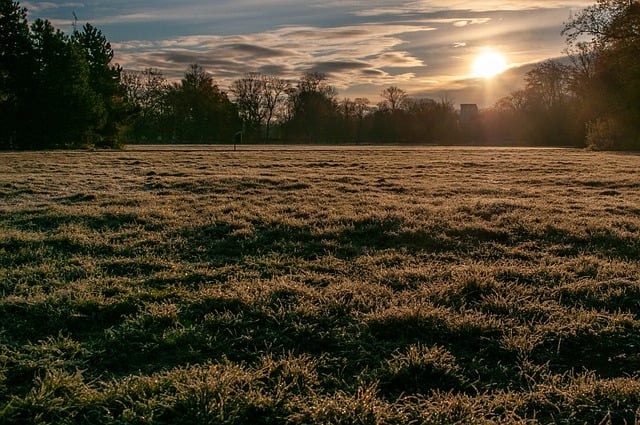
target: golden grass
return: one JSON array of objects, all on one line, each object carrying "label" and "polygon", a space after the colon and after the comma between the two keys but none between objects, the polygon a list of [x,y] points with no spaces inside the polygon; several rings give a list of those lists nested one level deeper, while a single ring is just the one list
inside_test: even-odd
[{"label": "golden grass", "polygon": [[0,161],[0,423],[398,423],[637,423],[640,419],[640,318],[640,156],[555,149],[241,147],[237,149],[188,147],[118,151],[2,153]]}]

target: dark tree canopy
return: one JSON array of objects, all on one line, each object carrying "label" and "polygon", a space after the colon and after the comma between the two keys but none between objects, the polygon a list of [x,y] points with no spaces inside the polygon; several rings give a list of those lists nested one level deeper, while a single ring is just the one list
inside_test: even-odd
[{"label": "dark tree canopy", "polygon": [[399,110],[404,109],[408,96],[406,91],[396,86],[391,86],[382,91],[380,96],[384,99],[381,103],[381,108],[389,111],[393,113]]},{"label": "dark tree canopy", "polygon": [[236,108],[229,100],[225,92],[221,90],[210,76],[200,65],[192,64],[180,83],[173,84],[167,92],[166,109],[166,116],[171,140],[178,142],[209,142],[231,142],[235,131],[240,127]]},{"label": "dark tree canopy", "polygon": [[278,77],[254,72],[248,74],[232,83],[231,90],[246,133],[246,137],[250,140],[261,140],[263,125],[265,138],[269,138],[272,121],[283,109],[286,94],[290,87],[289,83]]},{"label": "dark tree canopy", "polygon": [[27,149],[118,145],[118,121],[123,118],[118,112],[118,101],[120,93],[120,70],[110,65],[114,53],[109,44],[99,30],[87,24],[81,32],[76,32],[70,37],[55,28],[48,20],[37,20],[29,26],[25,10],[16,2],[1,0],[0,8],[0,112],[4,121],[0,135],[0,148]]},{"label": "dark tree canopy", "polygon": [[583,10],[565,25],[563,32],[573,53],[574,63],[578,65],[576,75],[576,91],[581,94],[583,118],[586,118],[592,144],[629,149],[640,149],[640,60],[640,0],[598,0],[596,4]]},{"label": "dark tree canopy", "polygon": [[640,2],[636,0],[598,0],[595,4],[582,10],[564,25],[563,33],[571,45],[586,37],[590,37],[590,41],[601,47],[606,47],[612,44],[617,45],[621,43],[626,44],[637,44],[640,40]]},{"label": "dark tree canopy", "polygon": [[11,0],[0,0],[0,149],[29,149],[83,147],[117,147],[125,143],[230,143],[241,130],[248,142],[259,142],[273,138],[294,143],[432,143],[460,143],[505,142],[510,144],[591,146],[597,148],[640,149],[640,0],[600,0],[572,16],[562,31],[566,37],[568,58],[564,60],[547,60],[536,65],[525,75],[523,88],[498,101],[494,107],[480,112],[471,125],[461,118],[452,101],[410,97],[402,88],[393,85],[380,92],[381,102],[371,108],[368,98],[340,99],[325,74],[305,72],[296,83],[274,76],[249,71],[230,85],[231,100],[206,70],[197,64],[191,65],[180,82],[169,83],[160,70],[124,71],[113,62],[114,52],[110,43],[99,29],[88,23],[68,36],[43,19],[28,23],[26,9]]},{"label": "dark tree canopy", "polygon": [[128,129],[126,133],[127,141],[132,142],[154,143],[161,142],[166,139],[163,119],[167,109],[167,93],[170,86],[163,74],[157,69],[149,68],[139,72],[131,71],[123,72],[122,79],[125,100],[128,110]]},{"label": "dark tree canopy", "polygon": [[328,83],[326,75],[317,73],[304,73],[296,87],[289,91],[289,116],[285,126],[286,135],[290,138],[294,135],[303,142],[319,142],[324,143],[333,141],[332,132],[335,128],[336,120],[338,116],[335,88]]},{"label": "dark tree canopy", "polygon": [[125,109],[123,101],[123,88],[121,82],[121,75],[122,69],[117,65],[112,65],[114,54],[112,47],[100,30],[88,23],[83,26],[82,31],[73,31],[72,41],[80,50],[87,64],[89,73],[89,84],[98,96],[98,102],[105,113],[97,131],[100,137],[99,143],[107,145],[113,145],[118,143],[119,131],[119,123],[124,119]]},{"label": "dark tree canopy", "polygon": [[22,148],[73,147],[93,144],[96,140],[97,135],[96,131],[103,125],[105,112],[99,98],[90,85],[88,67],[80,52],[63,33],[56,29],[47,21],[38,20],[31,26],[31,34],[33,53],[37,66],[32,75],[32,79],[26,89],[26,95],[21,101],[19,121],[23,124],[16,130],[19,135],[18,146]]},{"label": "dark tree canopy", "polygon": [[8,0],[0,0],[0,116],[4,124],[0,126],[0,148],[8,148],[15,144],[18,136],[16,126],[11,124],[17,122],[20,115],[19,109],[23,108],[22,102],[26,95],[25,90],[36,65],[32,53],[33,47],[31,41],[29,26],[26,15],[27,11],[18,4]]}]

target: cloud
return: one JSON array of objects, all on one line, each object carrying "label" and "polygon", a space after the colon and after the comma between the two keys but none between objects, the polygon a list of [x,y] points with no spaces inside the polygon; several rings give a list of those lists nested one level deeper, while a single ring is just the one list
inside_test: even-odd
[{"label": "cloud", "polygon": [[273,58],[284,57],[288,55],[288,51],[281,49],[277,49],[259,46],[246,43],[235,43],[231,44],[221,45],[220,48],[230,55],[235,57],[240,56],[245,56],[253,58]]},{"label": "cloud", "polygon": [[393,52],[383,53],[376,58],[372,63],[380,67],[417,67],[424,66],[424,62],[405,51],[395,51]]},{"label": "cloud", "polygon": [[320,2],[302,2],[298,0],[185,0],[178,2],[167,0],[96,0],[84,3],[68,0],[64,3],[32,1],[28,4],[38,11],[31,16],[48,18],[58,27],[70,29],[72,21],[70,7],[83,7],[80,17],[101,28],[115,50],[115,60],[127,69],[157,68],[172,80],[181,78],[190,64],[199,62],[224,88],[247,72],[262,72],[294,81],[305,71],[318,71],[329,75],[331,84],[347,95],[379,93],[384,86],[397,85],[411,93],[441,93],[447,90],[457,93],[470,93],[469,88],[480,83],[465,78],[476,54],[484,47],[491,47],[505,54],[514,70],[514,78],[507,80],[513,89],[522,79],[521,66],[559,55],[564,46],[560,31],[572,8],[588,6],[595,0],[490,0],[482,2],[457,0],[392,0],[367,2],[362,0],[328,0]]},{"label": "cloud", "polygon": [[492,19],[488,18],[474,18],[472,19],[452,19],[452,26],[460,28],[465,27],[469,25],[473,25],[489,23],[488,22]]},{"label": "cloud", "polygon": [[[394,77],[386,68],[407,68],[424,66],[423,61],[406,51],[396,49],[406,42],[399,35],[410,33],[422,33],[432,30],[428,27],[420,26],[364,24],[364,25],[326,28],[303,26],[289,26],[261,33],[223,36],[193,36],[152,42],[146,41],[130,41],[112,44],[116,52],[116,61],[126,68],[141,69],[150,67],[162,69],[173,78],[178,78],[191,63],[200,63],[224,85],[228,85],[244,73],[254,71],[276,73],[280,76],[292,80],[297,79],[303,72],[310,71],[322,72],[331,77],[332,84],[338,87],[345,87],[362,78],[371,83],[376,76],[390,80]],[[408,73],[402,73],[397,76],[400,81],[406,81]]]},{"label": "cloud", "polygon": [[54,9],[67,8],[81,8],[85,7],[84,3],[76,2],[59,3],[49,2],[22,2],[21,6],[25,7],[31,12],[39,12],[46,11]]},{"label": "cloud", "polygon": [[371,67],[368,63],[360,61],[346,61],[334,61],[318,62],[313,65],[310,71],[317,72],[329,75],[357,70],[365,69]]},{"label": "cloud", "polygon": [[394,6],[378,7],[367,9],[361,9],[353,12],[356,16],[377,17],[387,15],[401,15],[408,16],[416,14],[421,14],[448,11],[485,12],[498,11],[511,11],[541,9],[577,7],[585,7],[593,3],[592,1],[576,0],[548,0],[544,1],[516,0],[498,0],[478,2],[479,1],[450,0],[419,0],[421,1],[401,2]]}]

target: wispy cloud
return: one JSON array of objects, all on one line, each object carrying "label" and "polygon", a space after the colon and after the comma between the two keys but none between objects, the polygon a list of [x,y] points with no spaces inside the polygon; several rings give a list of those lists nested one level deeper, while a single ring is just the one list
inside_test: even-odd
[{"label": "wispy cloud", "polygon": [[29,11],[34,12],[38,12],[49,11],[54,9],[69,8],[81,8],[85,7],[85,3],[75,2],[58,3],[50,2],[22,2],[20,6],[26,7]]},{"label": "wispy cloud", "polygon": [[[185,37],[169,40],[113,43],[117,54],[116,58],[123,66],[140,68],[155,67],[168,71],[168,75],[179,76],[190,63],[198,63],[204,66],[225,84],[249,71],[278,70],[283,78],[296,79],[302,72],[313,71],[327,73],[337,87],[346,87],[354,81],[372,83],[374,77],[391,77],[386,67],[403,68],[424,66],[424,62],[406,51],[395,49],[405,43],[398,35],[413,32],[426,32],[433,29],[421,26],[379,25],[366,25],[329,28],[290,26],[262,33],[226,36],[199,36]],[[399,79],[407,79],[404,72]]]},{"label": "wispy cloud", "polygon": [[540,1],[514,0],[473,1],[455,0],[421,0],[408,2],[404,1],[395,2],[395,5],[380,7],[364,8],[352,12],[358,16],[367,16],[372,17],[386,15],[407,15],[440,12],[445,11],[462,11],[475,12],[508,11],[557,8],[578,7],[584,7],[592,3],[584,0],[544,0]]},{"label": "wispy cloud", "polygon": [[325,72],[345,96],[375,94],[390,84],[399,85],[411,93],[435,93],[439,90],[474,94],[479,82],[468,78],[474,57],[484,47],[491,47],[507,55],[513,78],[503,78],[501,87],[516,86],[525,66],[560,54],[564,46],[560,31],[571,10],[592,4],[593,0],[488,0],[484,2],[456,0],[328,0],[320,2],[303,2],[295,0],[185,0],[179,2],[167,0],[94,0],[90,2],[26,2],[35,16],[47,18],[67,30],[72,23],[71,8],[82,8],[78,13],[81,22],[88,21],[102,29],[115,49],[117,62],[129,69],[159,68],[168,78],[179,79],[191,63],[200,63],[225,87],[246,72],[257,71],[295,80],[305,71]]}]

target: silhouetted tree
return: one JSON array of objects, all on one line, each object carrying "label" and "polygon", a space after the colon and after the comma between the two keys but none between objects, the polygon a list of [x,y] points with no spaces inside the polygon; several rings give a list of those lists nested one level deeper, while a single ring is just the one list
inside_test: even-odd
[{"label": "silhouetted tree", "polygon": [[396,86],[390,86],[382,91],[380,95],[384,100],[379,104],[379,109],[389,111],[394,114],[396,111],[404,109],[405,103],[408,97],[406,91]]},{"label": "silhouetted tree", "polygon": [[512,92],[510,96],[500,99],[492,109],[482,116],[489,121],[485,122],[485,131],[492,142],[499,135],[508,140],[530,145],[538,145],[573,146],[583,144],[584,134],[584,125],[578,121],[580,113],[573,88],[574,74],[572,67],[553,60],[547,60],[535,66],[525,77],[525,88]]},{"label": "silhouetted tree", "polygon": [[572,17],[570,21],[566,23],[562,31],[570,45],[576,43],[585,36],[590,36],[592,43],[603,49],[610,47],[616,47],[621,44],[637,44],[640,40],[640,28],[637,23],[640,16],[640,2],[636,0],[597,0],[595,4],[584,9]]},{"label": "silhouetted tree", "polygon": [[364,119],[369,111],[369,99],[365,98],[360,98],[352,99],[346,98],[339,102],[339,107],[338,109],[343,121],[343,135],[342,139],[348,141],[361,141],[365,136]]},{"label": "silhouetted tree", "polygon": [[120,102],[119,69],[109,66],[114,53],[101,32],[90,25],[69,37],[45,20],[37,20],[30,26],[27,20],[27,11],[16,2],[0,0],[0,111],[3,121],[0,131],[0,147],[23,149],[77,147],[102,145],[113,146],[117,144],[117,123],[124,118],[124,108],[117,109],[116,105]]},{"label": "silhouetted tree", "polygon": [[263,102],[265,110],[266,137],[268,140],[270,136],[271,126],[272,122],[283,109],[286,98],[286,94],[290,91],[290,84],[283,79],[276,76],[268,76],[263,76],[264,82],[264,97]]},{"label": "silhouetted tree", "polygon": [[166,101],[169,85],[161,72],[156,69],[149,68],[142,71],[125,71],[122,75],[122,83],[124,88],[126,101],[128,105],[130,115],[129,119],[130,123],[127,136],[132,142],[160,142],[166,139],[167,135],[163,133],[163,117],[166,111]]},{"label": "silhouetted tree", "polygon": [[268,138],[272,121],[277,113],[278,109],[282,107],[284,96],[289,88],[289,84],[284,80],[274,76],[270,76],[259,73],[249,73],[242,78],[234,81],[231,86],[231,91],[234,96],[236,105],[240,116],[243,121],[245,129],[249,138],[260,138],[262,124],[266,127],[266,137]]},{"label": "silhouetted tree", "polygon": [[408,96],[404,90],[396,86],[390,86],[380,93],[381,100],[377,106],[377,110],[373,115],[372,129],[374,136],[379,142],[392,143],[406,139],[406,134],[407,118],[405,108]]},{"label": "silhouetted tree", "polygon": [[529,135],[532,124],[528,114],[527,90],[521,89],[513,92],[509,95],[498,100],[493,106],[482,113],[481,118],[483,130],[483,135],[488,142],[496,144],[504,144],[517,145],[529,143]]},{"label": "silhouetted tree", "polygon": [[264,107],[265,87],[265,81],[260,73],[247,73],[244,77],[234,81],[231,86],[230,91],[234,96],[239,115],[243,122],[247,138],[259,138],[261,125],[266,115],[266,108]]},{"label": "silhouetted tree", "polygon": [[230,101],[227,96],[214,82],[212,77],[199,65],[193,63],[180,83],[173,84],[167,92],[166,105],[167,109],[165,117],[172,139],[181,142],[209,143],[216,142],[231,142],[234,133],[239,126],[239,121],[236,108]]},{"label": "silhouetted tree", "polygon": [[[572,52],[579,48],[589,56],[581,55],[580,59],[588,59],[589,73],[583,73],[577,89],[588,102],[584,103],[583,115],[587,120],[589,142],[596,147],[613,147],[631,149],[640,148],[640,70],[640,2],[636,0],[598,0],[594,5],[586,8],[572,18],[565,26],[563,31]],[[590,42],[583,41],[585,37],[591,37]]]},{"label": "silhouetted tree", "polygon": [[31,36],[33,48],[33,56],[38,65],[28,86],[25,100],[26,108],[22,111],[25,125],[21,139],[21,147],[28,148],[59,147],[74,147],[92,145],[99,141],[98,131],[104,124],[106,114],[103,103],[90,86],[88,66],[81,51],[60,31],[55,29],[49,21],[38,20],[31,26]]},{"label": "silhouetted tree", "polygon": [[114,52],[110,44],[100,30],[88,23],[83,26],[82,32],[75,30],[72,35],[71,40],[81,51],[88,66],[90,87],[97,94],[97,102],[101,103],[100,108],[104,110],[104,115],[96,130],[101,139],[98,144],[105,146],[117,146],[121,143],[119,131],[119,125],[124,119],[126,113],[123,88],[121,82],[121,66],[112,64]]},{"label": "silhouetted tree", "polygon": [[289,140],[312,142],[329,142],[336,141],[335,123],[338,116],[337,111],[336,90],[328,84],[324,75],[316,73],[305,73],[295,88],[290,90],[288,95],[289,103],[289,116],[284,129]]},{"label": "silhouetted tree", "polygon": [[528,136],[529,140],[535,145],[573,145],[580,143],[581,135],[576,137],[574,125],[576,114],[574,108],[576,104],[571,91],[571,77],[572,73],[569,67],[557,61],[548,60],[539,64],[525,75],[526,108],[532,124]]},{"label": "silhouetted tree", "polygon": [[570,76],[568,67],[557,61],[552,60],[548,60],[539,64],[533,69],[526,74],[525,79],[528,103],[534,103],[546,109],[553,109],[564,106],[567,102],[569,95]]},{"label": "silhouetted tree", "polygon": [[429,98],[406,98],[403,102],[403,108],[395,112],[392,123],[396,128],[397,136],[399,140],[411,143],[435,142],[447,144],[457,142],[460,136],[458,125],[458,115],[453,103],[448,99],[444,98],[437,101]]},{"label": "silhouetted tree", "polygon": [[19,133],[23,124],[24,114],[29,112],[25,110],[26,91],[36,66],[33,56],[33,50],[30,37],[29,25],[27,19],[27,10],[18,4],[8,0],[0,0],[0,118],[4,124],[0,126],[0,148],[4,149],[18,147],[22,142]]}]

